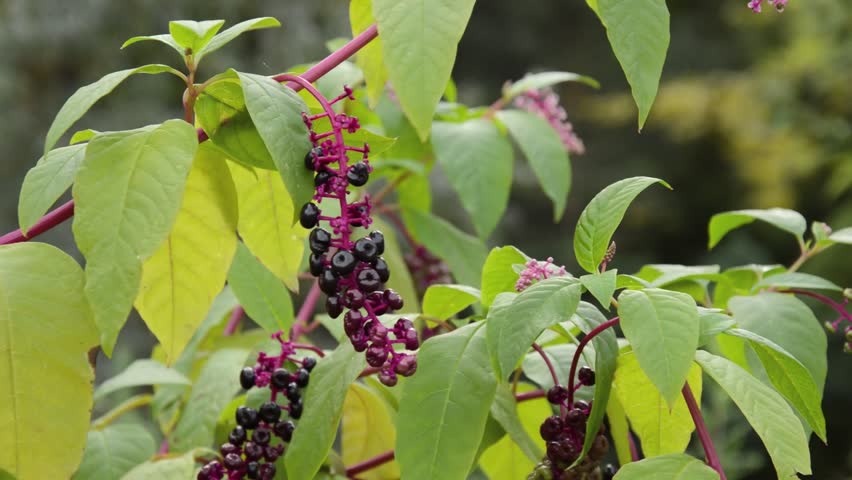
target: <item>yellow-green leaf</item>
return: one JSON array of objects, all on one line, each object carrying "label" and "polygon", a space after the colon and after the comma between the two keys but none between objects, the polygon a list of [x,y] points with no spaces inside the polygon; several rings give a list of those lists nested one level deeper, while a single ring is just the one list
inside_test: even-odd
[{"label": "yellow-green leaf", "polygon": [[[396,432],[386,405],[382,399],[372,391],[361,384],[353,383],[349,388],[344,401],[342,427],[342,457],[345,464],[350,465],[361,462],[392,449],[396,440]],[[363,473],[358,476],[365,480],[381,480],[400,477],[399,465],[395,462],[389,462]]]},{"label": "yellow-green leaf", "polygon": [[298,291],[298,281],[297,277],[304,250],[304,239],[308,232],[298,224],[293,224],[293,204],[278,172],[260,169],[251,169],[231,162],[229,165],[237,192],[239,207],[238,231],[244,242],[263,264],[287,285],[292,291]]},{"label": "yellow-green leaf", "polygon": [[[384,61],[381,42],[381,38],[377,37],[357,53],[356,62],[363,72],[365,79],[370,108],[375,108],[383,92],[388,79],[388,73]],[[356,36],[375,23],[372,11],[372,0],[351,0],[350,5],[350,20],[353,36]]]},{"label": "yellow-green leaf", "polygon": [[236,192],[224,158],[212,147],[201,146],[198,151],[188,178],[181,207],[172,230],[154,255],[144,263],[140,291],[134,305],[150,329],[160,342],[169,364],[176,360],[197,328],[202,323],[216,296],[222,289],[236,248],[237,208]]},{"label": "yellow-green leaf", "polygon": [[69,478],[77,468],[83,455],[92,403],[92,385],[94,374],[86,353],[97,344],[97,335],[91,312],[83,294],[84,276],[82,270],[73,259],[53,246],[37,243],[22,243],[0,247],[0,432],[0,469],[8,471],[20,480]]}]

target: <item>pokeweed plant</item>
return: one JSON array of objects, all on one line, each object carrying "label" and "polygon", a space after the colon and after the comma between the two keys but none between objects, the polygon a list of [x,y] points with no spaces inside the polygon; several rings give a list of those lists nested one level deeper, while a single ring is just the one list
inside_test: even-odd
[{"label": "pokeweed plant", "polygon": [[[484,247],[507,205],[514,154],[510,136],[530,163],[559,220],[564,213],[571,180],[569,156],[585,149],[550,87],[571,80],[597,87],[595,80],[568,72],[542,72],[508,83],[492,106],[472,108],[458,103],[450,72],[475,1],[351,0],[352,38],[323,60],[270,77],[229,70],[200,82],[195,76],[201,60],[246,31],[279,26],[274,18],[251,19],[221,31],[224,21],[173,21],[167,34],[133,37],[123,47],[142,41],[162,42],[180,54],[185,70],[153,64],[109,74],[71,95],[47,133],[44,155],[24,179],[19,204],[20,229],[0,237],[0,426],[0,477],[18,479],[346,479],[726,479],[700,410],[704,373],[732,398],[765,445],[780,479],[811,473],[808,437],[827,438],[821,404],[828,343],[803,296],[818,300],[838,313],[825,327],[845,334],[844,350],[852,350],[851,290],[797,270],[809,259],[838,244],[852,244],[852,229],[811,223],[790,209],[742,210],[717,214],[708,223],[711,249],[731,230],[759,220],[795,237],[801,254],[790,266],[647,265],[634,274],[618,273],[614,235],[632,200],[661,179],[638,176],[616,182],[598,194],[579,216],[573,241],[576,260],[585,273],[530,258],[514,246]],[[641,129],[653,103],[669,40],[666,2],[587,1],[598,16],[634,93]],[[91,106],[134,74],[171,74],[184,83],[183,118],[125,131],[77,131],[66,146],[54,147]],[[92,388],[96,354],[113,355],[119,333],[134,307],[159,342],[148,358],[135,360],[122,372]],[[431,214],[428,174],[436,163],[446,173],[477,233],[473,237]],[[73,217],[73,234],[86,268],[53,246],[27,241]],[[684,454],[694,432],[704,449],[704,460]],[[117,391],[153,385],[149,392],[107,401]],[[291,293],[310,280],[302,305],[294,312]],[[69,187],[74,199],[47,212]],[[124,415],[147,408],[147,423]],[[314,313],[324,293],[326,314]],[[768,0],[780,11],[788,2]],[[614,449],[619,467],[606,458]]]}]

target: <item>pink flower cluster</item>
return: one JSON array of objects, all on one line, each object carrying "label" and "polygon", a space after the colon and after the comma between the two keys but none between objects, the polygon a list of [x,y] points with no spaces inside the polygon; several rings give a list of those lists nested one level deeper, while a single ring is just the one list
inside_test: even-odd
[{"label": "pink flower cluster", "polygon": [[520,292],[531,286],[534,282],[557,276],[563,276],[569,274],[564,266],[557,266],[553,264],[554,258],[548,257],[545,262],[532,259],[527,262],[524,269],[520,274],[515,286],[516,291]]},{"label": "pink flower cluster", "polygon": [[550,89],[544,90],[530,90],[515,98],[514,103],[516,107],[533,113],[547,120],[558,134],[568,153],[582,154],[586,151],[583,141],[576,134],[571,123],[567,121],[567,114],[565,110],[560,104],[559,96]]},{"label": "pink flower cluster", "polygon": [[[772,5],[778,12],[783,12],[786,7],[788,0],[766,0],[768,4]],[[764,0],[750,0],[748,3],[748,7],[757,13],[760,13],[762,9],[762,4]]]}]

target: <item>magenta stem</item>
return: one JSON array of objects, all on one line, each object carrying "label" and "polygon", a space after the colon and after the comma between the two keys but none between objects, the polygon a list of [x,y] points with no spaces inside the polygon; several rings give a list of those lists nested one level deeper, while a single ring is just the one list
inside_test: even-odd
[{"label": "magenta stem", "polygon": [[[545,363],[551,375],[553,382],[554,386],[559,385],[559,381],[557,373],[550,359],[541,347],[540,345],[534,342],[532,345],[532,347],[541,357]],[[560,410],[561,414],[564,418],[567,412],[564,403],[560,403]]]},{"label": "magenta stem", "polygon": [[543,390],[536,390],[534,391],[521,393],[515,395],[516,402],[521,402],[536,399],[542,398],[546,397],[546,392]]},{"label": "magenta stem", "polygon": [[852,314],[846,311],[844,305],[836,302],[827,296],[806,290],[795,289],[783,290],[782,293],[791,293],[811,297],[832,308],[848,322],[852,323]]},{"label": "magenta stem", "polygon": [[295,321],[291,329],[290,336],[291,341],[295,341],[302,335],[307,332],[307,326],[314,312],[317,303],[320,297],[321,293],[318,283],[314,281],[311,288],[299,310],[297,313]]},{"label": "magenta stem", "polygon": [[607,329],[616,325],[619,321],[619,317],[615,317],[599,325],[589,332],[579,343],[572,360],[568,381],[569,397],[568,403],[569,405],[573,404],[574,388],[574,379],[579,359],[586,344],[599,334]]},{"label": "magenta stem", "polygon": [[627,437],[631,456],[631,460],[634,462],[641,460],[638,450],[635,439],[629,428],[627,432]]},{"label": "magenta stem", "polygon": [[[362,48],[378,36],[377,26],[373,25],[347,43],[342,47],[325,58],[304,72],[300,77],[310,82],[315,81],[355,54]],[[74,201],[71,200],[43,216],[25,235],[18,229],[0,237],[0,245],[12,244],[29,240],[51,229],[72,217],[74,213]],[[209,137],[206,132],[199,128],[197,134],[199,143],[206,141]],[[303,86],[295,82],[288,82],[287,86],[298,92]],[[275,81],[282,82],[279,78],[287,75],[283,74],[272,77]]]},{"label": "magenta stem", "polygon": [[297,350],[308,350],[313,352],[317,354],[320,358],[324,358],[325,354],[323,350],[313,345],[305,344],[293,343],[293,348]]},{"label": "magenta stem", "polygon": [[372,469],[394,460],[395,456],[395,452],[392,450],[388,451],[369,459],[354,465],[346,469],[345,472],[348,479],[358,474]]},{"label": "magenta stem", "polygon": [[245,314],[245,311],[241,305],[237,305],[235,309],[233,310],[225,327],[223,331],[223,336],[229,336],[233,335],[236,331],[241,321]]},{"label": "magenta stem", "polygon": [[712,440],[705,424],[698,405],[688,383],[685,383],[682,392],[684,398],[686,402],[694,423],[700,440],[705,451],[706,461],[709,466],[716,470],[720,477],[720,480],[727,480]]}]

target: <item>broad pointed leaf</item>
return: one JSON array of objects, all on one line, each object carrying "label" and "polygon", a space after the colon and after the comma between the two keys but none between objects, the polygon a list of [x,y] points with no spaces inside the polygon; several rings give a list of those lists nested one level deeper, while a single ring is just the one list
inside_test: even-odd
[{"label": "broad pointed leaf", "polygon": [[138,359],[119,374],[105,381],[98,386],[94,394],[94,400],[97,401],[114,392],[126,388],[151,385],[191,385],[190,380],[178,371],[168,367],[154,360],[148,359]]},{"label": "broad pointed leaf", "polygon": [[282,26],[277,19],[270,17],[260,17],[258,18],[250,19],[234,25],[221,32],[216,35],[202,48],[197,53],[195,57],[197,63],[206,55],[219,49],[243,33],[253,30],[271,28]]},{"label": "broad pointed leaf", "polygon": [[170,34],[176,43],[193,54],[197,52],[208,43],[224,24],[224,20],[211,20],[198,22],[187,20],[179,20],[169,22],[169,28]]},{"label": "broad pointed leaf", "polygon": [[599,274],[597,273],[584,275],[579,278],[580,282],[605,309],[608,310],[614,293],[616,289],[617,281],[617,269],[612,269]]},{"label": "broad pointed leaf", "polygon": [[776,289],[781,288],[817,290],[843,291],[841,287],[819,276],[804,273],[794,272],[789,273],[781,273],[765,277],[755,285],[756,289],[771,287]]},{"label": "broad pointed leaf", "polygon": [[480,291],[475,288],[463,285],[443,284],[430,286],[426,291],[423,300],[423,314],[441,320],[445,320],[469,306],[479,301],[480,297]]},{"label": "broad pointed leaf", "polygon": [[40,158],[36,166],[29,170],[22,185],[18,205],[18,214],[21,231],[25,234],[48,210],[73,183],[80,165],[85,157],[86,145],[73,145],[57,149],[50,154],[49,158],[44,157]]},{"label": "broad pointed leaf", "polygon": [[508,85],[503,92],[503,100],[507,101],[530,90],[534,90],[546,88],[564,82],[580,82],[597,89],[600,87],[599,82],[590,77],[568,72],[548,71],[529,74],[519,80]]},{"label": "broad pointed leaf", "polygon": [[432,252],[447,263],[456,280],[460,283],[475,287],[479,286],[481,270],[487,256],[487,250],[480,240],[460,231],[451,224],[426,212],[405,209],[408,226],[413,232],[414,236]]},{"label": "broad pointed leaf", "polygon": [[703,462],[690,455],[682,454],[673,454],[653,458],[649,458],[622,466],[616,474],[613,480],[643,480],[652,478],[656,480],[719,480],[719,474]]},{"label": "broad pointed leaf", "polygon": [[137,424],[117,424],[109,426],[103,430],[93,430],[88,433],[85,453],[80,467],[74,475],[71,480],[112,480],[119,479],[130,470],[149,459],[156,451],[157,445],[152,435],[144,426]]},{"label": "broad pointed leaf", "polygon": [[180,456],[175,456],[171,455],[166,457],[156,458],[139,465],[122,477],[121,480],[148,480],[152,479],[163,480],[184,480],[193,478],[195,469],[194,451]]},{"label": "broad pointed leaf", "polygon": [[[365,79],[370,108],[375,108],[385,89],[388,77],[388,72],[384,62],[384,57],[381,37],[377,37],[359,51],[356,58],[357,64],[363,72]],[[350,5],[350,20],[353,37],[358,35],[376,22],[373,16],[373,0],[351,0]]]},{"label": "broad pointed leaf", "polygon": [[[343,412],[341,445],[342,449],[342,459],[346,465],[354,465],[393,449],[396,439],[396,432],[385,402],[373,391],[358,383],[350,385],[345,398]],[[359,478],[366,480],[383,480],[387,478],[400,478],[399,465],[393,461],[359,474]]]},{"label": "broad pointed leaf", "polygon": [[490,307],[497,295],[504,292],[514,292],[519,275],[514,269],[512,265],[525,263],[530,259],[514,246],[506,246],[493,248],[488,255],[482,268],[481,284],[482,288],[482,303],[485,308]]},{"label": "broad pointed leaf", "polygon": [[763,210],[742,210],[732,211],[716,214],[711,219],[709,225],[709,248],[713,248],[730,231],[758,220],[774,226],[795,236],[799,242],[803,242],[802,238],[807,228],[806,221],[802,215],[793,210],[778,208]]},{"label": "broad pointed leaf", "polygon": [[261,263],[243,244],[239,244],[228,278],[228,282],[243,307],[250,317],[269,333],[280,331],[288,331],[293,322],[293,307],[289,292],[281,281]]}]

